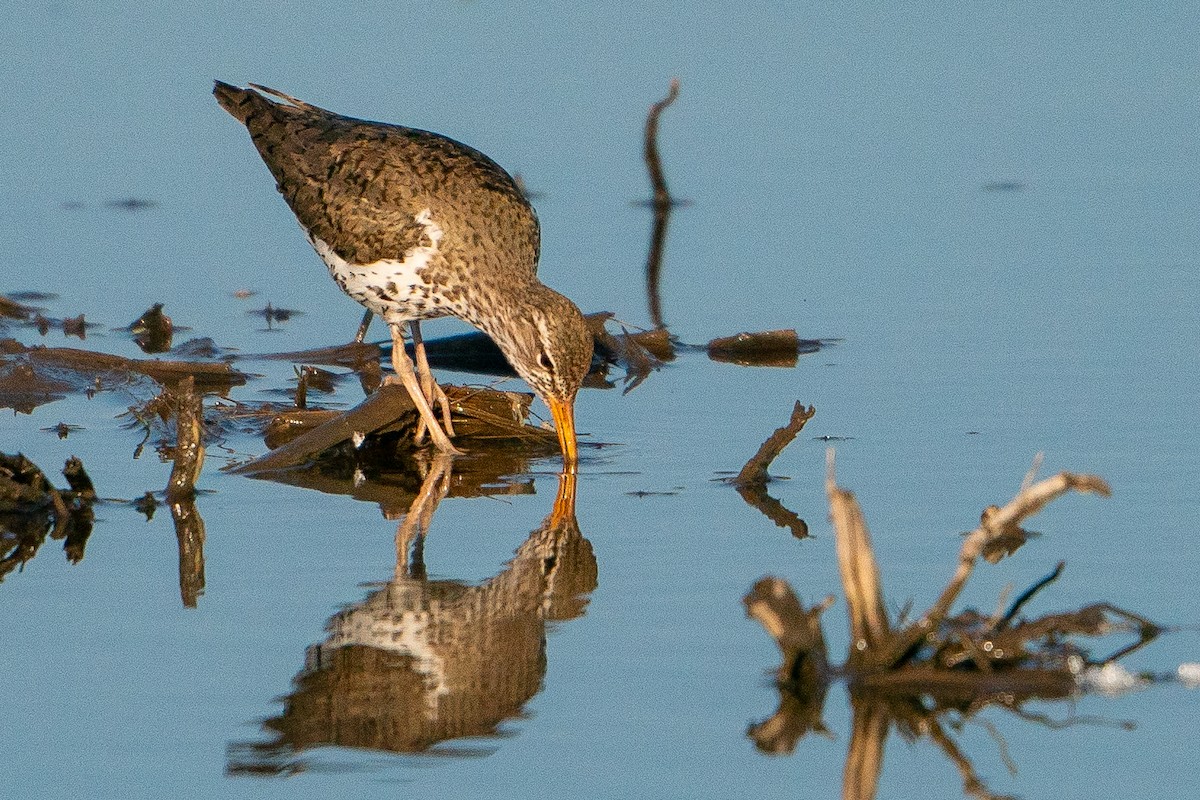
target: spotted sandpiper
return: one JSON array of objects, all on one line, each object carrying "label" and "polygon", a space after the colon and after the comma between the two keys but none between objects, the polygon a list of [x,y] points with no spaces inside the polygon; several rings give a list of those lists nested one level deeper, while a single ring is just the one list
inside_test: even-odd
[{"label": "spotted sandpiper", "polygon": [[[337,283],[348,295],[388,322],[393,342],[392,363],[398,379],[407,389],[436,447],[454,454],[449,402],[431,374],[419,328],[420,320],[455,315],[492,337],[519,376],[546,402],[554,419],[565,465],[572,470],[578,458],[573,409],[577,392],[590,365],[593,341],[579,310],[570,300],[539,282],[536,273],[540,243],[539,225],[534,210],[511,176],[485,154],[439,134],[339,115],[261,85],[240,88],[216,80],[213,93],[223,108],[245,125],[282,194]],[[416,369],[405,351],[402,326],[409,324],[414,343]],[[441,406],[444,430],[431,409],[436,403]]]}]

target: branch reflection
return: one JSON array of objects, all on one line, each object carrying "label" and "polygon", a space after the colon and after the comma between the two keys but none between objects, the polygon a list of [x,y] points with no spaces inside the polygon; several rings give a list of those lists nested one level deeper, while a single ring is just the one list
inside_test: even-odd
[{"label": "branch reflection", "polygon": [[296,677],[281,714],[263,722],[274,738],[270,742],[230,745],[228,771],[232,774],[282,774],[306,769],[300,754],[312,748],[331,745],[396,753],[422,753],[452,738],[496,736],[503,721],[520,715],[524,705],[539,691],[546,668],[546,623],[581,617],[597,580],[597,564],[590,543],[580,533],[574,513],[575,475],[561,475],[553,510],[521,545],[501,573],[479,585],[427,577],[422,546],[438,504],[448,493],[452,479],[451,458],[435,458],[396,535],[396,563],[393,579],[360,601],[330,618],[326,640],[307,649],[305,667]]}]

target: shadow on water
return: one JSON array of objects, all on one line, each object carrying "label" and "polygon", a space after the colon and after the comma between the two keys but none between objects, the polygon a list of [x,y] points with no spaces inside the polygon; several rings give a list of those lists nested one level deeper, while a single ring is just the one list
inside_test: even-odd
[{"label": "shadow on water", "polygon": [[440,743],[464,737],[495,737],[503,721],[519,717],[525,704],[540,690],[547,667],[546,625],[581,617],[597,582],[598,566],[589,541],[581,535],[574,512],[576,476],[561,474],[552,511],[518,548],[514,557],[498,575],[475,586],[448,579],[428,579],[422,547],[440,501],[449,495],[454,478],[451,459],[439,455],[433,459],[396,533],[396,559],[393,578],[363,599],[330,618],[327,639],[308,648],[303,669],[295,678],[281,713],[262,724],[271,741],[229,744],[227,772],[233,775],[281,775],[307,769],[302,753],[318,747],[335,746],[394,753],[473,754],[476,749],[440,749]]}]

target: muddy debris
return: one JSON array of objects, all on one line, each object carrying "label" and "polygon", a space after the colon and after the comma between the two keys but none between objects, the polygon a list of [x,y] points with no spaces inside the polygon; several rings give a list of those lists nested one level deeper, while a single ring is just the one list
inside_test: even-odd
[{"label": "muddy debris", "polygon": [[63,370],[90,378],[99,378],[113,374],[132,373],[144,375],[165,386],[174,385],[184,377],[191,376],[196,380],[197,386],[202,392],[224,394],[233,387],[245,384],[249,376],[232,368],[229,364],[178,360],[134,359],[79,349],[40,346],[28,347],[12,339],[0,339],[0,359],[16,356],[36,369],[45,368]]},{"label": "muddy debris", "polygon": [[[934,605],[923,614],[892,619],[884,602],[882,580],[864,518],[853,494],[835,484],[831,450],[827,483],[842,583],[848,608],[851,643],[844,663],[837,667],[829,662],[821,620],[833,597],[807,608],[784,580],[772,576],[759,580],[744,600],[748,616],[757,620],[777,643],[783,660],[775,674],[781,698],[777,714],[747,731],[758,748],[769,753],[790,753],[806,733],[823,730],[821,710],[829,684],[837,678],[846,682],[855,716],[846,766],[844,797],[873,798],[882,765],[883,743],[891,726],[917,736],[928,735],[963,774],[964,791],[971,796],[991,797],[970,763],[947,732],[986,707],[999,707],[1027,719],[1038,719],[1022,708],[1027,701],[1072,698],[1085,689],[1080,676],[1123,657],[1151,642],[1163,628],[1137,615],[1104,602],[1073,611],[1025,619],[1024,607],[1063,573],[1063,564],[1025,590],[1003,612],[984,613],[970,609],[951,615],[951,609],[978,562],[996,540],[1010,539],[1023,521],[1066,492],[1109,494],[1108,484],[1096,476],[1065,472],[1037,482],[1032,474],[1011,502],[985,512],[978,527],[963,540],[954,574]],[[1097,655],[1083,640],[1125,633],[1131,641],[1112,653]]]},{"label": "muddy debris", "polygon": [[[85,388],[54,377],[45,369],[38,369],[27,363],[0,360],[0,409],[10,408],[19,413],[31,414],[38,406],[65,398],[68,393]],[[0,339],[0,349],[5,342]]]},{"label": "muddy debris", "polygon": [[67,561],[73,564],[81,561],[94,524],[93,504],[96,499],[95,489],[80,460],[72,456],[64,465],[63,472],[69,488],[58,490],[37,466],[23,455],[0,453],[0,581],[14,570],[19,570],[34,557],[47,537],[62,541]]},{"label": "muddy debris", "polygon": [[36,311],[33,307],[25,305],[4,295],[0,295],[0,319],[29,320]]},{"label": "muddy debris", "polygon": [[155,354],[171,351],[174,328],[171,318],[163,312],[164,303],[156,303],[125,329],[133,335],[134,341],[142,351],[148,354]]},{"label": "muddy debris", "polygon": [[755,333],[743,332],[732,336],[713,339],[705,346],[710,360],[744,366],[793,368],[797,365],[799,356],[817,352],[830,343],[823,340],[801,340],[794,329],[787,329]]}]

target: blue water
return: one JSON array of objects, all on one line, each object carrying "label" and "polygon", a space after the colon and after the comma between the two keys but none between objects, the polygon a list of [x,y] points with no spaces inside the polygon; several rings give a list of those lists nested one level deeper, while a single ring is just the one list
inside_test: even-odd
[{"label": "blue water", "polygon": [[[260,721],[278,716],[328,618],[393,577],[395,524],[373,503],[219,473],[224,458],[263,452],[249,436],[211,447],[198,506],[206,525],[206,591],[193,611],[180,604],[176,542],[166,508],[148,522],[125,504],[102,504],[84,562],[69,567],[53,542],[0,585],[8,797],[386,796],[823,797],[839,793],[850,720],[840,687],[831,690],[825,722],[836,738],[806,738],[790,757],[756,753],[744,730],[775,711],[774,646],[738,602],[759,576],[779,573],[810,601],[839,590],[823,491],[825,436],[838,436],[838,477],[859,495],[874,534],[889,599],[930,603],[951,571],[959,539],[985,505],[1011,498],[1036,451],[1046,452],[1045,470],[1095,471],[1113,483],[1114,498],[1068,497],[1035,519],[1043,537],[998,567],[980,569],[966,599],[990,610],[1004,584],[1027,585],[1064,557],[1069,569],[1031,612],[1069,609],[1103,598],[1165,623],[1195,622],[1200,432],[1192,414],[1200,389],[1198,9],[1180,2],[1147,9],[1031,3],[838,7],[761,2],[738,6],[696,1],[587,7],[447,1],[423,4],[191,4],[169,11],[127,3],[9,5],[0,28],[0,228],[6,260],[0,291],[56,291],[45,313],[100,322],[82,346],[132,356],[139,352],[117,329],[160,301],[177,324],[247,353],[330,345],[349,338],[360,312],[325,276],[243,131],[210,98],[211,79],[263,83],[340,112],[440,131],[483,149],[540,193],[544,279],[588,311],[609,310],[631,324],[648,324],[642,272],[650,226],[640,135],[646,109],[679,76],[683,93],[662,118],[661,145],[672,192],[693,202],[673,216],[662,285],[666,321],[684,342],[774,327],[842,341],[788,369],[746,369],[687,354],[631,393],[586,391],[578,405],[579,430],[615,447],[587,451],[578,485],[578,522],[596,557],[596,585],[581,616],[547,624],[544,686],[495,737],[454,741],[444,757],[325,748],[299,754],[308,770],[287,778],[227,776],[230,745],[270,740]],[[1195,754],[1196,692],[1166,685],[1121,699],[1084,698],[1075,712],[1137,722],[1134,732],[1090,724],[1054,731],[988,711],[1020,772],[1011,776],[984,728],[968,724],[961,743],[992,791],[1025,796],[1195,796],[1200,785]],[[83,458],[102,496],[129,499],[164,487],[170,467],[150,453],[131,459],[140,436],[114,419],[145,392],[111,387],[0,419],[0,451],[24,451],[50,473],[72,453]],[[480,583],[494,577],[553,507],[555,459],[533,464],[534,495],[443,501],[424,548],[430,577]],[[771,492],[810,523],[814,537],[798,543],[712,478],[739,467],[799,399],[818,414],[775,465]],[[912,745],[890,738],[879,797],[961,796],[958,773],[927,739]],[[1132,657],[1130,667],[1163,671],[1200,658],[1196,634],[1182,632]],[[287,382],[290,364],[242,363],[263,377],[233,395],[256,401]],[[269,334],[253,311],[266,303],[306,312]],[[841,602],[826,617],[834,655],[846,647]],[[68,347],[80,342],[19,328],[6,335]],[[63,442],[42,429],[62,421],[85,427]],[[105,203],[133,197],[155,205],[126,212]],[[450,322],[427,326],[427,337],[461,331]],[[331,402],[358,402],[347,384]]]}]

